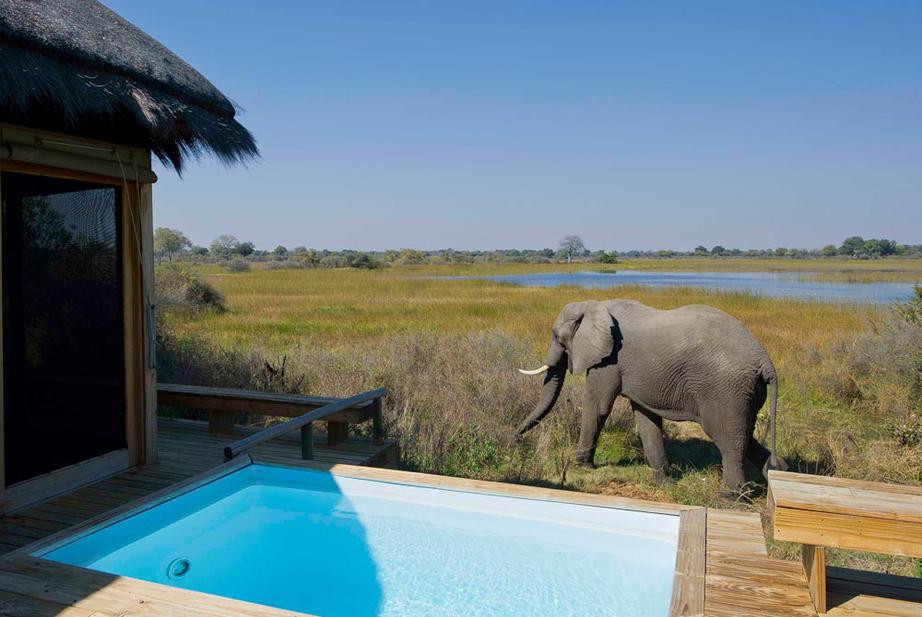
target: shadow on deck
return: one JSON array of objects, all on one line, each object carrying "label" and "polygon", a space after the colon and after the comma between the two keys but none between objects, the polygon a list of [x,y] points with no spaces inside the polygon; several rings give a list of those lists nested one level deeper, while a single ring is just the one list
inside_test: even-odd
[{"label": "shadow on deck", "polygon": [[[0,554],[5,554],[88,519],[182,481],[223,463],[223,446],[254,431],[238,427],[236,435],[220,436],[209,434],[207,423],[188,420],[159,419],[158,463],[133,469],[15,513],[0,519]],[[314,435],[314,462],[324,464],[344,464],[368,466],[396,467],[398,454],[396,441],[388,440],[379,445],[354,437],[329,447],[326,434],[318,433]],[[263,461],[284,464],[301,462],[300,441],[296,435],[284,435],[271,441],[254,447],[251,454]]]}]

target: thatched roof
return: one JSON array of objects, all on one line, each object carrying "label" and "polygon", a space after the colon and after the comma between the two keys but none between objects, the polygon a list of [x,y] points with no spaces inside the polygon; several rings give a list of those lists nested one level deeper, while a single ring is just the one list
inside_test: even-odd
[{"label": "thatched roof", "polygon": [[235,120],[235,106],[217,88],[191,66],[148,35],[95,0],[0,0],[0,121],[147,148],[165,162],[181,172],[184,157],[210,151],[229,164],[259,155],[251,133]]}]

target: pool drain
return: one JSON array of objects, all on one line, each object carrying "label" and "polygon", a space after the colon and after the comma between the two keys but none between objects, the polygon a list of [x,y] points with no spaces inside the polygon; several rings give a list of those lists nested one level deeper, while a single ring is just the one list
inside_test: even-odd
[{"label": "pool drain", "polygon": [[189,560],[185,558],[176,558],[169,565],[167,574],[170,579],[178,579],[184,577],[188,572],[190,570],[191,564]]}]

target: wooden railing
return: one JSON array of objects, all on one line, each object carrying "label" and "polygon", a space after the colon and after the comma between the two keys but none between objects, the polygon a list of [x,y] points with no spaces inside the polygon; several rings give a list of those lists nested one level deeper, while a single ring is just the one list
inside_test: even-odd
[{"label": "wooden railing", "polygon": [[323,420],[330,415],[367,401],[380,401],[387,393],[386,389],[380,388],[331,403],[283,423],[273,426],[251,435],[225,447],[224,452],[225,459],[229,460],[257,445],[294,430],[301,429],[301,441],[302,459],[309,460],[313,458],[313,434],[312,430],[313,422]]},{"label": "wooden railing", "polygon": [[[345,440],[348,432],[348,425],[372,420],[374,444],[383,443],[382,398],[388,393],[383,387],[348,398],[337,398],[261,392],[244,390],[161,383],[157,387],[159,405],[205,410],[209,412],[209,431],[214,434],[233,434],[234,414],[241,413],[294,418],[288,421],[250,436],[255,437],[282,427],[288,427],[271,434],[270,438],[297,428],[302,428],[302,458],[313,459],[313,422],[322,421],[327,423],[328,445],[334,445]],[[247,439],[231,445],[231,459],[237,453],[233,447]]]}]

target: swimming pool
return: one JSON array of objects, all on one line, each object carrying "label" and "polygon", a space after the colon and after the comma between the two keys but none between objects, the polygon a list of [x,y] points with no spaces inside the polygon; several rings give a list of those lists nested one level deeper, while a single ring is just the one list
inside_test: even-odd
[{"label": "swimming pool", "polygon": [[419,484],[354,477],[315,470],[250,464],[94,527],[33,553],[46,559],[118,575],[316,615],[618,615],[624,617],[666,616],[669,612],[679,535],[679,512],[653,512]]}]

